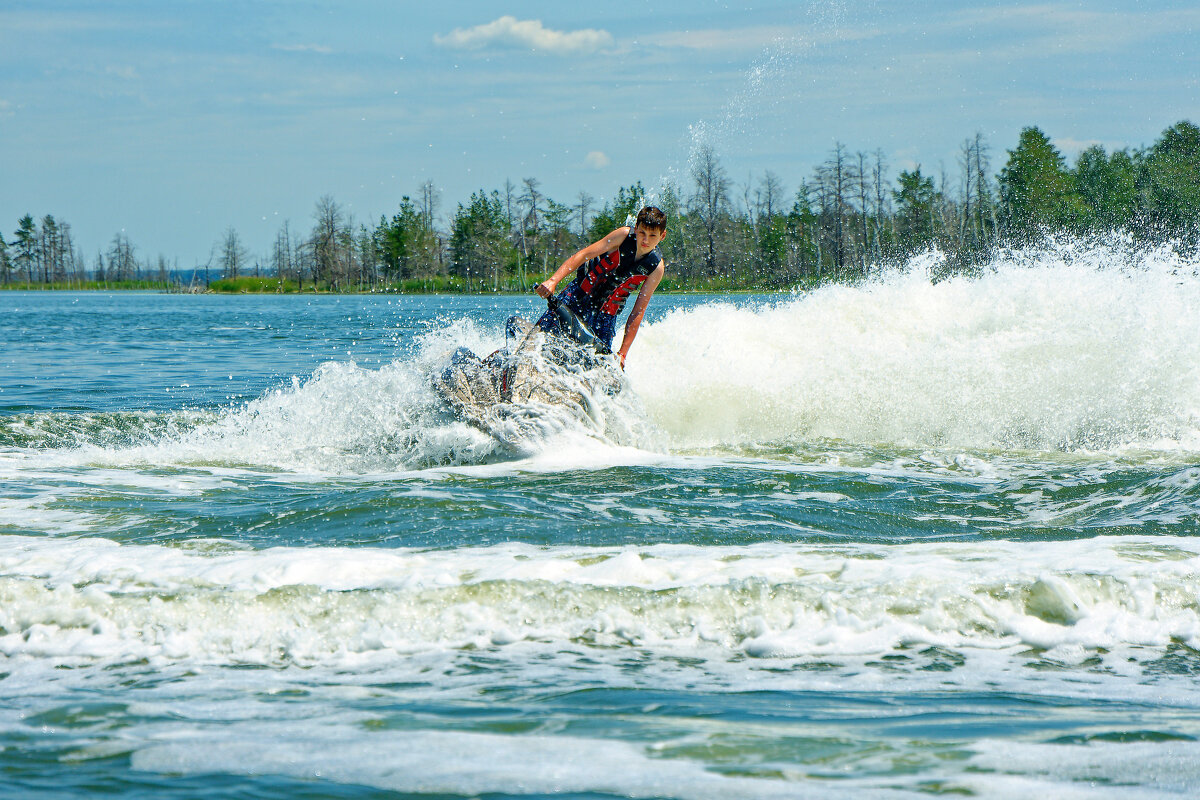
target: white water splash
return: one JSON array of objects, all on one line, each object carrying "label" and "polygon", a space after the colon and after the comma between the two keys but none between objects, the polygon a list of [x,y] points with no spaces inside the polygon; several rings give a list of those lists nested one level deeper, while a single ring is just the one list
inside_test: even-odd
[{"label": "white water splash", "polygon": [[[1125,239],[1096,243],[1065,241],[1049,247],[1003,253],[979,273],[936,280],[941,255],[929,252],[865,282],[742,302],[713,301],[675,311],[642,327],[627,373],[632,390],[604,400],[597,427],[557,422],[532,452],[553,453],[559,463],[587,462],[597,450],[634,447],[662,454],[708,450],[718,454],[748,447],[806,447],[829,439],[867,447],[1195,452],[1200,444],[1200,261],[1165,248],[1140,250]],[[479,464],[531,455],[507,451],[488,435],[458,420],[431,388],[430,377],[458,345],[485,354],[503,345],[503,332],[463,318],[425,335],[411,355],[376,370],[345,362],[326,362],[311,375],[207,419],[182,411],[179,426],[157,416],[143,424],[108,425],[81,416],[82,446],[63,445],[0,458],[0,473],[40,467],[237,466],[317,474],[377,474],[438,466]],[[53,441],[74,441],[71,419],[55,419]]]},{"label": "white water splash", "polygon": [[1165,248],[1146,251],[1119,240],[1105,243],[1063,242],[1047,248],[1004,253],[979,273],[936,281],[930,276],[941,256],[931,252],[862,285],[831,285],[766,304],[714,303],[672,313],[639,334],[638,357],[630,361],[630,380],[675,448],[791,443],[823,438],[870,444],[1054,450],[1144,448],[1200,450],[1200,262]]},{"label": "white water splash", "polygon": [[[660,447],[637,398],[630,390],[610,395],[598,390],[588,393],[590,415],[584,420],[578,411],[539,404],[523,421],[521,448],[505,444],[458,418],[433,389],[431,377],[446,366],[454,349],[465,346],[483,356],[505,345],[503,329],[486,328],[470,318],[456,319],[420,337],[412,355],[375,370],[350,362],[326,362],[305,379],[298,377],[250,402],[200,419],[188,411],[177,416],[188,419],[187,425],[170,425],[154,416],[117,427],[88,417],[55,418],[54,441],[75,443],[37,452],[36,463],[51,469],[81,465],[105,467],[179,466],[283,471],[322,475],[384,474],[423,468],[473,464],[576,452],[584,462],[593,458],[592,451],[632,446]],[[0,455],[0,475],[29,470],[23,454],[15,462]],[[48,426],[44,420],[21,421],[22,430]],[[560,379],[569,380],[571,372],[563,369]],[[577,390],[584,392],[587,384],[578,380]]]},{"label": "white water splash", "polygon": [[[767,46],[746,70],[741,86],[731,94],[722,107],[688,126],[686,141],[687,169],[671,168],[659,179],[663,189],[689,182],[704,149],[709,148],[717,155],[739,153],[745,149],[745,140],[759,131],[760,115],[772,113],[781,106],[788,108],[795,106],[795,98],[778,88],[788,82],[801,67],[803,60],[819,44],[837,40],[849,20],[847,4],[839,0],[806,4],[801,15],[797,17],[797,27],[781,33]],[[656,191],[651,194],[656,198],[660,192]]]},{"label": "white water splash", "polygon": [[854,545],[649,546],[636,548],[508,545],[450,550],[291,548],[245,551],[224,545],[190,550],[152,545],[120,545],[100,539],[56,540],[0,536],[0,655],[30,656],[56,663],[141,659],[160,664],[177,662],[287,664],[334,667],[396,655],[526,645],[554,647],[586,644],[619,651],[630,648],[704,658],[718,670],[747,656],[770,660],[861,659],[896,651],[940,647],[986,655],[1035,648],[1066,664],[1108,650],[1110,669],[1135,675],[1173,641],[1200,647],[1200,615],[1192,601],[1200,584],[1200,557],[1187,537],[1139,537],[1043,542],[884,546]]}]

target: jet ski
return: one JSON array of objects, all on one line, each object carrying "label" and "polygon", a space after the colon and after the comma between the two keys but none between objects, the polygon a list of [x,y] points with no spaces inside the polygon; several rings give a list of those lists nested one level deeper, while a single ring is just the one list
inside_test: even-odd
[{"label": "jet ski", "polygon": [[601,436],[604,431],[603,398],[617,395],[625,385],[624,375],[608,348],[572,310],[553,297],[547,302],[559,322],[556,333],[545,333],[533,323],[516,316],[506,322],[506,345],[483,359],[464,346],[450,353],[447,365],[432,377],[433,388],[458,418],[487,433],[506,446],[521,452],[535,452],[539,443],[564,430],[574,429]]}]

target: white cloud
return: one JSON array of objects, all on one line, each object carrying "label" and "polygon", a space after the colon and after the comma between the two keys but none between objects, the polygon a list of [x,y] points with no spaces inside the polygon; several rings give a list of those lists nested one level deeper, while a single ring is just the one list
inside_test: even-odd
[{"label": "white cloud", "polygon": [[446,36],[434,35],[435,44],[455,49],[478,50],[493,47],[516,49],[528,49],[537,52],[559,55],[592,53],[614,44],[613,36],[604,30],[586,29],[571,31],[558,31],[545,28],[540,20],[519,20],[512,16],[505,15],[492,22],[465,29],[456,29]]},{"label": "white cloud", "polygon": [[120,78],[124,80],[135,80],[140,77],[136,69],[131,66],[108,66],[105,70],[106,74]]},{"label": "white cloud", "polygon": [[586,156],[584,160],[585,165],[593,169],[599,170],[608,166],[611,162],[610,158],[603,152],[599,151],[591,151]]}]

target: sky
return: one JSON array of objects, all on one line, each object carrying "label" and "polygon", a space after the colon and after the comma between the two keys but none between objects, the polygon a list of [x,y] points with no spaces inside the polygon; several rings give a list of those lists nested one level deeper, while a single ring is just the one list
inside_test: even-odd
[{"label": "sky", "polygon": [[1200,119],[1200,5],[1156,0],[957,2],[735,2],[668,0],[614,7],[570,2],[219,0],[5,0],[0,7],[0,232],[9,242],[23,214],[66,220],[89,263],[120,231],[146,260],[164,256],[184,269],[209,262],[228,228],[234,228],[253,257],[266,261],[281,225],[307,232],[318,199],[329,195],[360,223],[372,225],[431,180],[440,192],[442,226],[472,193],[534,178],[556,202],[572,206],[583,191],[601,201],[639,180],[651,191],[669,181],[690,192],[690,159],[699,146],[712,147],[739,198],[771,171],[790,195],[841,142],[849,152],[881,153],[891,174],[916,166],[956,182],[961,143],[983,133],[997,173],[1024,126],[1039,125],[1070,160],[1091,143],[1114,149],[1150,145],[1170,124]]}]

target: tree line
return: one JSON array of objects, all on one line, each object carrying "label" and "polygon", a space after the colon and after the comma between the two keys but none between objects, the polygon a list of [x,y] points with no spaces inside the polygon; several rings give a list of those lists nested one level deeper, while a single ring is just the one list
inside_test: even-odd
[{"label": "tree line", "polygon": [[[776,288],[857,277],[934,246],[942,251],[952,267],[983,263],[995,249],[1062,232],[1076,235],[1121,230],[1146,241],[1176,240],[1186,247],[1200,247],[1200,128],[1184,120],[1166,129],[1151,146],[1107,151],[1101,144],[1086,148],[1071,166],[1038,126],[1025,127],[997,173],[990,145],[980,133],[961,142],[952,175],[944,163],[931,173],[918,164],[891,177],[883,151],[854,151],[837,142],[824,161],[792,189],[772,170],[735,184],[712,147],[700,146],[692,156],[686,186],[667,184],[649,193],[640,182],[620,188],[603,203],[583,190],[567,204],[548,197],[535,177],[474,193],[439,225],[441,193],[430,180],[376,222],[358,222],[329,195],[316,201],[309,230],[295,230],[285,221],[267,255],[252,257],[231,227],[215,242],[209,261],[197,268],[231,280],[251,274],[302,289],[364,291],[387,288],[463,291],[528,290],[575,250],[627,222],[645,202],[665,210],[671,231],[662,248],[669,265],[666,287],[715,289]],[[121,232],[88,264],[72,238],[70,225],[47,214],[39,223],[26,214],[8,242],[0,235],[0,284],[57,284],[88,281],[179,280],[178,265],[138,258],[134,244]]]},{"label": "tree line", "polygon": [[179,270],[177,264],[169,264],[165,256],[159,255],[156,262],[137,260],[134,246],[125,233],[115,234],[108,251],[98,252],[90,267],[80,248],[76,246],[70,224],[47,214],[38,222],[28,213],[20,219],[10,242],[0,235],[0,286],[25,285],[60,286],[78,286],[94,283],[128,284],[137,283],[154,283],[165,286],[172,281],[171,275]]}]

